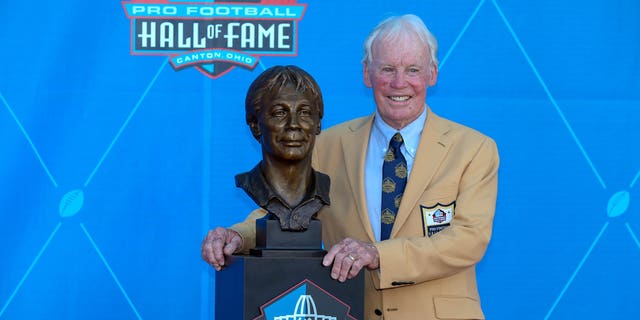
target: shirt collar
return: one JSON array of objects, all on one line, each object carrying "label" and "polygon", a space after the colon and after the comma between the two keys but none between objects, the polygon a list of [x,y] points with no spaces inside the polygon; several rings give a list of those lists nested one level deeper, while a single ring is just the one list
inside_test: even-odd
[{"label": "shirt collar", "polygon": [[[286,203],[273,190],[271,186],[266,180],[260,168],[261,162],[254,167],[251,171],[236,175],[236,186],[241,188],[253,199],[255,203],[264,208],[271,200],[278,199],[282,204]],[[313,188],[311,191],[311,195],[310,199],[315,197],[321,200],[326,205],[330,205],[329,188],[329,176],[317,171],[312,168],[312,172],[314,176]]]},{"label": "shirt collar", "polygon": [[420,138],[427,116],[427,108],[425,104],[423,111],[419,117],[399,131],[385,123],[377,110],[375,116],[373,126],[372,133],[376,139],[380,139],[381,145],[385,146],[381,152],[384,157],[388,147],[388,143],[396,132],[400,132],[404,141],[404,149],[410,156],[415,157]]}]

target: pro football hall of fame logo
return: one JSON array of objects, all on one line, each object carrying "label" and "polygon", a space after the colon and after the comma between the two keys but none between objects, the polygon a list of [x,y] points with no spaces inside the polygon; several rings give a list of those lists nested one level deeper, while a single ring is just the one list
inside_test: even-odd
[{"label": "pro football hall of fame logo", "polygon": [[125,12],[131,23],[131,55],[142,55],[169,56],[171,66],[178,71],[192,66],[209,77],[214,79],[222,76],[237,66],[250,70],[254,69],[261,56],[297,56],[297,25],[306,11],[306,4],[298,4],[296,0],[235,0],[213,1],[155,0],[132,0],[122,2]]},{"label": "pro football hall of fame logo", "polygon": [[260,308],[262,315],[253,320],[265,320],[269,319],[280,320],[356,320],[350,313],[350,307],[309,280],[305,280],[264,305]]}]

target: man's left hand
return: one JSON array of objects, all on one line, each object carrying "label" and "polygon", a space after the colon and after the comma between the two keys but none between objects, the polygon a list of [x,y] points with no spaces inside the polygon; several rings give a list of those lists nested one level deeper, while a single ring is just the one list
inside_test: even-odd
[{"label": "man's left hand", "polygon": [[375,270],[379,268],[380,262],[380,257],[377,248],[372,244],[350,238],[346,238],[332,247],[323,259],[323,266],[329,266],[333,264],[331,272],[331,277],[341,282],[351,279],[357,276],[361,269],[365,267],[371,270]]}]

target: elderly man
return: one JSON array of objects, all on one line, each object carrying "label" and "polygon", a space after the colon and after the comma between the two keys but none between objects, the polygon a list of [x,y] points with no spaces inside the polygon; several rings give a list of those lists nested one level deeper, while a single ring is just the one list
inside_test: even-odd
[{"label": "elderly man", "polygon": [[[370,34],[364,44],[363,68],[365,86],[372,88],[376,109],[372,115],[352,120],[325,130],[317,140],[312,163],[314,168],[331,176],[331,206],[323,208],[318,216],[323,224],[323,240],[329,249],[322,264],[331,268],[331,276],[339,281],[347,281],[365,269],[365,319],[484,319],[476,282],[475,265],[482,259],[491,237],[497,192],[499,158],[495,141],[474,130],[438,116],[426,104],[427,89],[436,84],[438,73],[437,42],[420,18],[412,14],[385,19]],[[244,241],[215,245],[203,244],[203,258],[211,263],[208,252],[224,250],[227,254],[251,247],[250,233],[244,233]],[[255,218],[260,213],[254,212],[250,218]]]}]

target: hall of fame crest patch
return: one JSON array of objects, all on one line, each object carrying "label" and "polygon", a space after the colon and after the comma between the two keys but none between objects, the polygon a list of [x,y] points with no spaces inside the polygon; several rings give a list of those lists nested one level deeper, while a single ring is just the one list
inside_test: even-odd
[{"label": "hall of fame crest patch", "polygon": [[428,207],[426,206],[420,205],[421,212],[423,224],[424,235],[430,237],[434,234],[444,229],[449,226],[455,214],[455,201],[445,205],[438,203],[433,206]]}]

